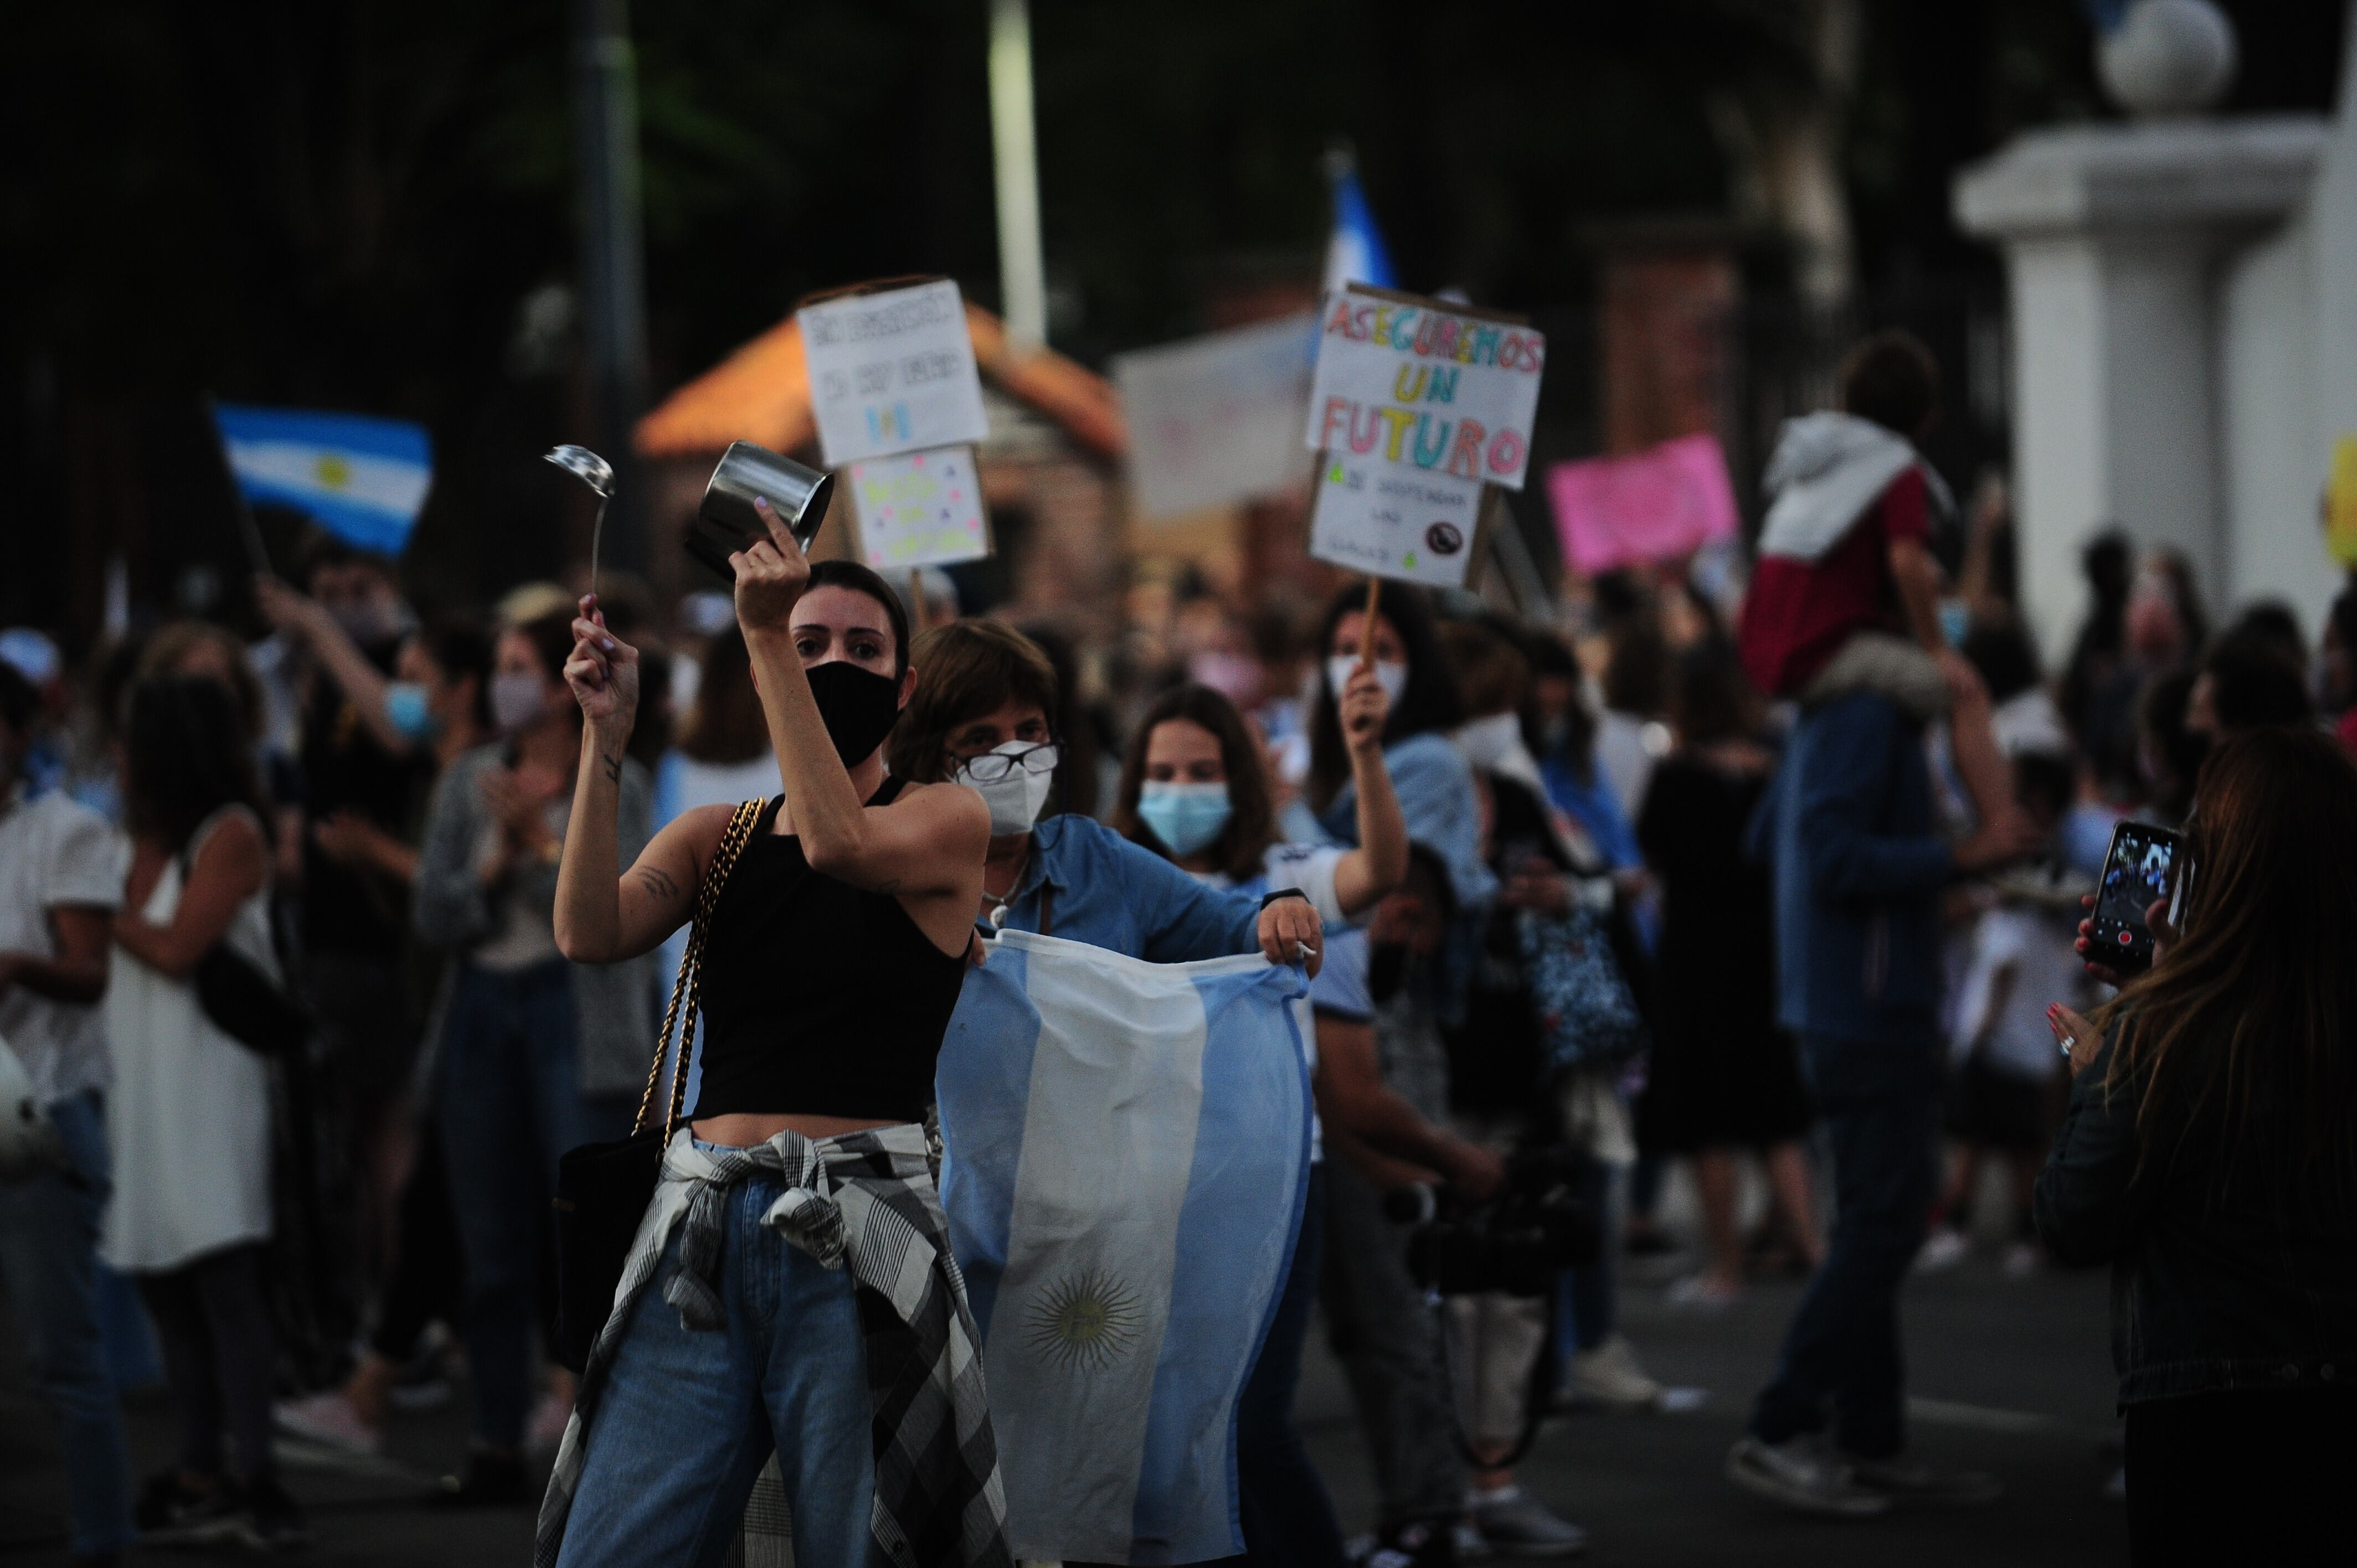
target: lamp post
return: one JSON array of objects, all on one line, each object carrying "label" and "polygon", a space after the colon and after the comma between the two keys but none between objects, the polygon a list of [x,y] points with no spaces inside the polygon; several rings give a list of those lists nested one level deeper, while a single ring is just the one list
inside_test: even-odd
[{"label": "lamp post", "polygon": [[988,57],[1002,309],[1010,346],[1023,353],[1044,347],[1047,334],[1047,302],[1037,162],[1028,0],[991,0]]},{"label": "lamp post", "polygon": [[616,565],[642,571],[648,563],[645,499],[630,432],[645,403],[648,380],[640,167],[633,53],[629,33],[627,0],[575,0],[572,10],[574,66],[573,122],[579,209],[584,328],[591,445],[614,466],[611,558]]}]

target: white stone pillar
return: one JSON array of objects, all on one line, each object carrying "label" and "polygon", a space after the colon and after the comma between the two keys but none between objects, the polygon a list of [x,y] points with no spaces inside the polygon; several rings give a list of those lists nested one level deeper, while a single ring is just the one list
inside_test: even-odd
[{"label": "white stone pillar", "polygon": [[2213,603],[2232,593],[2222,409],[2221,268],[2225,259],[2280,224],[2304,204],[2325,134],[2322,122],[2308,116],[2079,126],[2029,134],[1958,178],[1954,205],[1961,227],[2004,248],[2011,286],[2017,518],[2026,610],[2049,660],[2061,659],[2084,607],[2077,551],[2096,530],[2115,522],[2142,542],[2185,551]]}]

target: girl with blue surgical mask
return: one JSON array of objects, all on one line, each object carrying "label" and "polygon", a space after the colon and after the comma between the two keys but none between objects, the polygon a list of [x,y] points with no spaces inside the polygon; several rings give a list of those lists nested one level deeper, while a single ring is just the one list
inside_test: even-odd
[{"label": "girl with blue surgical mask", "polygon": [[1397,884],[1405,872],[1408,835],[1381,748],[1392,696],[1381,671],[1353,663],[1342,679],[1340,717],[1356,790],[1357,848],[1284,843],[1277,828],[1265,759],[1243,716],[1227,697],[1207,686],[1189,682],[1165,693],[1140,718],[1125,768],[1114,824],[1121,832],[1214,886],[1260,895],[1288,886],[1304,890],[1328,926],[1345,926]]}]

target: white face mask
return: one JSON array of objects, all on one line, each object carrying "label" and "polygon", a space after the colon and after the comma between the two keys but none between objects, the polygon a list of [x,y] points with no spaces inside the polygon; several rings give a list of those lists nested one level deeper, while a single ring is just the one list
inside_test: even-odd
[{"label": "white face mask", "polygon": [[[1396,710],[1408,680],[1408,667],[1404,660],[1378,660],[1374,665],[1375,675],[1385,692],[1393,709]],[[1355,655],[1333,655],[1327,660],[1327,676],[1329,689],[1338,700],[1358,666],[1359,660]]]},{"label": "white face mask", "polygon": [[[976,790],[989,807],[992,836],[1007,837],[1031,831],[1051,789],[1060,753],[1056,746],[1029,741],[1010,741],[959,765],[952,780]],[[974,766],[990,756],[1019,759],[998,777],[978,779],[972,776]],[[990,765],[985,764],[985,772],[996,770]]]},{"label": "white face mask", "polygon": [[1494,714],[1467,723],[1455,732],[1455,742],[1473,768],[1493,772],[1508,758],[1524,751],[1523,739],[1518,715],[1510,712]]},{"label": "white face mask", "polygon": [[545,683],[540,675],[533,671],[511,671],[494,673],[490,683],[488,701],[493,723],[501,735],[513,736],[532,726],[543,717],[546,708]]}]

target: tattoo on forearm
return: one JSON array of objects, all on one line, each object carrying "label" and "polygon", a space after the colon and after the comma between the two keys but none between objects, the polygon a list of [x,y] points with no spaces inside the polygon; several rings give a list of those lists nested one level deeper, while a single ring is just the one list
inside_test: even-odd
[{"label": "tattoo on forearm", "polygon": [[607,778],[611,782],[619,783],[621,772],[622,758],[619,753],[612,756],[601,757],[600,760]]},{"label": "tattoo on forearm", "polygon": [[658,897],[666,900],[673,899],[679,891],[677,883],[671,875],[658,868],[651,866],[639,869],[636,875],[642,886]]}]

